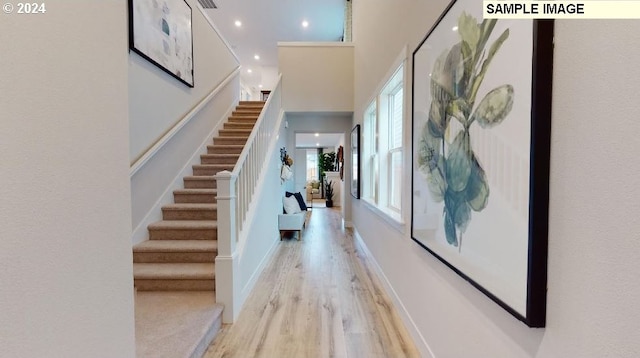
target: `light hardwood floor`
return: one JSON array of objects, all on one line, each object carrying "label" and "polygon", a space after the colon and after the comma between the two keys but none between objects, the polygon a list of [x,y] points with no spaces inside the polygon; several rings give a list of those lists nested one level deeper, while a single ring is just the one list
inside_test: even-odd
[{"label": "light hardwood floor", "polygon": [[393,305],[374,273],[370,261],[354,241],[351,230],[342,230],[338,208],[318,208],[313,211],[301,242],[292,237],[281,242],[271,262],[266,268],[244,306],[236,323],[224,327],[205,354],[204,358],[225,357],[267,357],[271,358],[344,357],[419,357],[419,353],[397,314]]}]

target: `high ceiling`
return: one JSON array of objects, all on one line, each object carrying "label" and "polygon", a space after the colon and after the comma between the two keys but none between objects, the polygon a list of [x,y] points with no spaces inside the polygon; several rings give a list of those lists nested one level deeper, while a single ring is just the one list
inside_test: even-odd
[{"label": "high ceiling", "polygon": [[318,147],[327,148],[327,147],[331,148],[335,147],[342,141],[344,134],[340,133],[317,133],[317,137],[315,133],[296,133],[295,138],[295,146],[298,148],[311,148]]},{"label": "high ceiling", "polygon": [[[229,43],[240,60],[242,68],[241,80],[247,85],[257,90],[259,85],[263,84],[267,88],[274,85],[273,81],[277,75],[278,58],[277,53],[277,42],[311,42],[340,41],[343,35],[344,19],[344,0],[213,0],[218,9],[206,9],[207,14],[213,21],[223,36]],[[308,27],[301,26],[303,21],[308,21]],[[234,24],[239,20],[242,24],[239,28]],[[259,55],[261,59],[255,60],[254,55]]]}]

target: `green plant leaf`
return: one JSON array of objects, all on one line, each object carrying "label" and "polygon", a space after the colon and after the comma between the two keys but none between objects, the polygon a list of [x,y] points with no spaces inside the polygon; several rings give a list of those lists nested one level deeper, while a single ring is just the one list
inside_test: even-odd
[{"label": "green plant leaf", "polygon": [[471,211],[468,204],[463,201],[458,203],[458,205],[455,211],[455,216],[454,221],[457,227],[461,232],[465,232],[468,225],[471,219]]},{"label": "green plant leaf", "polygon": [[491,128],[501,123],[510,112],[513,106],[514,96],[514,88],[510,85],[502,85],[489,92],[482,100],[476,109],[470,122],[477,121],[482,128]]},{"label": "green plant leaf", "polygon": [[482,82],[492,60],[495,55],[499,49],[509,36],[509,29],[505,29],[505,30],[495,42],[491,45],[490,49],[486,58],[483,62],[480,72],[478,74],[473,80],[469,97],[469,103],[475,103],[475,98],[478,90]]},{"label": "green plant leaf", "polygon": [[464,69],[465,77],[465,92],[469,86],[469,81],[471,77],[472,79],[473,73],[474,65],[474,50],[466,41],[462,41],[461,51],[462,53]]},{"label": "green plant leaf", "polygon": [[444,217],[444,221],[445,235],[446,239],[449,244],[457,247],[458,246],[458,242],[456,232],[455,224],[453,220],[450,215],[446,212],[445,211]]},{"label": "green plant leaf", "polygon": [[463,11],[458,20],[458,32],[462,40],[469,44],[472,49],[476,47],[478,43],[481,36],[481,31],[478,25],[478,21],[472,16]]},{"label": "green plant leaf", "polygon": [[[479,24],[481,34],[475,50],[476,55],[480,54],[484,48],[497,22],[497,19],[484,19],[480,25]],[[478,59],[474,59],[474,61],[476,60]],[[475,66],[475,61],[474,64]]]},{"label": "green plant leaf", "polygon": [[466,200],[470,208],[477,212],[481,211],[487,206],[490,192],[485,172],[475,156],[473,155],[470,175],[466,190]]},{"label": "green plant leaf", "polygon": [[459,98],[450,102],[448,107],[446,113],[455,118],[462,124],[466,127],[469,117],[470,109],[465,99]]},{"label": "green plant leaf", "polygon": [[443,175],[444,161],[443,157],[441,155],[437,155],[437,158],[434,159],[431,166],[429,166],[430,175],[428,175],[426,179],[427,181],[429,190],[432,196],[432,199],[436,202],[441,202],[444,200],[444,196],[447,189],[447,183]]},{"label": "green plant leaf", "polygon": [[450,118],[442,104],[438,101],[434,100],[431,103],[428,122],[431,126],[432,134],[436,137],[440,138],[444,136],[444,133],[449,122]]},{"label": "green plant leaf", "polygon": [[444,159],[440,153],[440,149],[442,140],[432,137],[428,124],[423,127],[418,149],[418,169],[423,173],[428,185],[428,187],[434,201],[441,202],[444,200],[444,194],[447,188],[447,184],[443,174],[444,163]]},{"label": "green plant leaf", "polygon": [[449,71],[451,78],[451,90],[450,92],[454,98],[458,98],[464,95],[466,91],[468,79],[465,72],[465,60],[463,50],[463,42],[459,42],[452,47],[449,51],[445,65],[445,71]]},{"label": "green plant leaf", "polygon": [[431,93],[434,98],[445,105],[451,98],[457,98],[465,94],[468,84],[469,73],[465,73],[465,61],[462,41],[453,46],[448,50],[443,51],[435,61],[431,75]]},{"label": "green plant leaf", "polygon": [[[428,166],[432,164],[434,160],[437,160],[437,156],[440,156],[440,147],[443,139],[439,139],[433,136],[428,122],[422,129],[420,138],[419,142],[418,153],[418,164],[421,169]],[[429,173],[426,170],[425,173]]]},{"label": "green plant leaf", "polygon": [[447,68],[447,60],[449,53],[449,51],[445,49],[438,57],[434,63],[432,71],[430,75],[430,84],[431,96],[436,100],[442,103],[447,103],[453,95],[452,88],[451,70]]},{"label": "green plant leaf", "polygon": [[449,147],[446,163],[446,177],[449,188],[457,192],[464,190],[466,188],[471,170],[471,161],[470,140],[469,135],[467,130],[461,130]]}]

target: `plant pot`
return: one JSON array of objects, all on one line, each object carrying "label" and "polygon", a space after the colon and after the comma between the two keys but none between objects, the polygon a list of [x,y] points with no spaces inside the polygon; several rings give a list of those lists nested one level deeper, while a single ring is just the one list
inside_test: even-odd
[{"label": "plant pot", "polygon": [[333,207],[333,200],[326,200],[326,207]]}]

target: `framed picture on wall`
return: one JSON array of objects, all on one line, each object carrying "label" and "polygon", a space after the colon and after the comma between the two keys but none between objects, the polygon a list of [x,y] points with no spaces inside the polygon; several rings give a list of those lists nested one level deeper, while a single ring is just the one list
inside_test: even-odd
[{"label": "framed picture on wall", "polygon": [[129,0],[129,45],[130,49],[191,88],[194,86],[192,17],[192,10],[185,0]]},{"label": "framed picture on wall", "polygon": [[358,124],[352,129],[351,134],[351,184],[350,186],[351,194],[354,198],[359,199],[360,197],[360,185],[359,181],[360,175],[360,151],[359,147],[360,137],[360,125]]},{"label": "framed picture on wall", "polygon": [[412,149],[412,217],[411,236],[416,242],[510,313],[533,328],[545,326],[546,302],[549,162],[553,43],[553,20],[482,20],[482,9],[475,0],[453,0],[413,54]]}]

